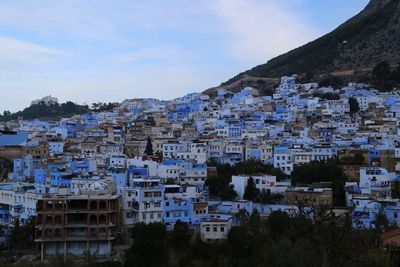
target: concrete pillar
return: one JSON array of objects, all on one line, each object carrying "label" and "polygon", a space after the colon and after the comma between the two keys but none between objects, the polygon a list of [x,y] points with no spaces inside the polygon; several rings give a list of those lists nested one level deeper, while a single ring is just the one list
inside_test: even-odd
[{"label": "concrete pillar", "polygon": [[67,244],[64,240],[64,262],[66,262],[67,258]]},{"label": "concrete pillar", "polygon": [[89,248],[90,250],[89,241],[87,241],[87,253],[86,251],[87,257],[87,261],[89,258],[89,253],[90,252]]},{"label": "concrete pillar", "polygon": [[108,250],[107,254],[108,252],[108,258],[110,262],[111,259],[111,244],[109,240],[108,243]]},{"label": "concrete pillar", "polygon": [[44,261],[44,244],[45,243],[41,242],[41,261]]}]

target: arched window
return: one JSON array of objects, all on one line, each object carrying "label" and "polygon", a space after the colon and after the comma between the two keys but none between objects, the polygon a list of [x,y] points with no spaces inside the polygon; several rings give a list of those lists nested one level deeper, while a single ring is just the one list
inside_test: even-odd
[{"label": "arched window", "polygon": [[96,237],[97,233],[96,228],[90,228],[89,235],[91,237]]},{"label": "arched window", "polygon": [[107,235],[107,230],[104,228],[99,228],[99,236],[104,237]]},{"label": "arched window", "polygon": [[99,205],[99,209],[101,210],[105,210],[106,208],[106,201],[100,201]]},{"label": "arched window", "polygon": [[61,215],[56,215],[54,219],[54,224],[62,224],[62,219]]},{"label": "arched window", "polygon": [[42,235],[43,234],[42,230],[38,229],[36,232],[36,238],[39,239],[43,238]]},{"label": "arched window", "polygon": [[99,224],[105,224],[106,222],[106,215],[103,214],[99,216]]},{"label": "arched window", "polygon": [[52,236],[52,230],[50,229],[45,229],[45,237],[47,238],[51,238]]},{"label": "arched window", "polygon": [[97,219],[96,215],[90,215],[89,221],[91,222],[88,222],[92,225],[98,224],[97,223]]},{"label": "arched window", "polygon": [[54,234],[54,238],[61,238],[61,229],[55,229]]},{"label": "arched window", "polygon": [[96,210],[97,208],[97,202],[95,201],[91,201],[90,204],[90,209],[92,210]]}]

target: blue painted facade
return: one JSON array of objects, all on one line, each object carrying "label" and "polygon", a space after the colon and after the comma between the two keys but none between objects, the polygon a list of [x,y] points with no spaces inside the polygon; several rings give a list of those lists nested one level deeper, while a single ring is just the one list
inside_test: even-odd
[{"label": "blue painted facade", "polygon": [[193,203],[190,199],[168,199],[163,201],[163,221],[166,225],[168,230],[172,230],[174,225],[178,221],[180,221],[188,224],[189,228],[193,225],[195,221]]}]

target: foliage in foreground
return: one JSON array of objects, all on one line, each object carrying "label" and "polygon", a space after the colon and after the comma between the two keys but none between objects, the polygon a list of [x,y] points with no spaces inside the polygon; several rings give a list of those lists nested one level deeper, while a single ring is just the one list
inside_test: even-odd
[{"label": "foliage in foreground", "polygon": [[178,223],[176,230],[170,233],[165,233],[165,226],[161,224],[137,225],[134,230],[134,243],[127,253],[127,259],[125,266],[145,267],[152,266],[200,266],[205,267],[210,266],[238,267],[253,266],[257,267],[270,266],[294,266],[298,267],[325,266],[398,266],[399,254],[396,250],[384,250],[380,245],[378,232],[372,231],[352,231],[349,222],[341,224],[331,223],[314,224],[308,219],[302,216],[291,218],[283,212],[274,213],[266,220],[261,220],[257,213],[250,216],[242,226],[232,228],[226,241],[215,243],[204,243],[198,238],[190,240],[190,233],[184,224]]}]

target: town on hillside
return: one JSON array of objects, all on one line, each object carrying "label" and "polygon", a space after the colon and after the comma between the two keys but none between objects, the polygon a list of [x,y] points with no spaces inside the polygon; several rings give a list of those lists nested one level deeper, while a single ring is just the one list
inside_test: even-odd
[{"label": "town on hillside", "polygon": [[[246,87],[237,93],[221,88],[211,95],[194,93],[169,101],[153,99],[128,99],[104,111],[92,111],[58,119],[17,119],[0,122],[0,222],[1,226],[0,247],[21,246],[22,250],[24,241],[32,244],[35,259],[42,262],[56,257],[63,260],[92,258],[109,261],[123,261],[123,254],[135,241],[135,227],[161,223],[169,233],[184,224],[192,236],[205,244],[223,242],[228,238],[232,229],[246,223],[255,214],[261,218],[267,218],[277,213],[293,218],[300,215],[317,224],[333,221],[337,224],[349,222],[352,229],[378,231],[382,242],[388,244],[400,244],[400,162],[400,91],[381,92],[364,83],[351,83],[342,88],[321,87],[316,83],[298,84],[295,75],[282,77],[279,85],[272,96],[263,96],[254,88]],[[50,96],[33,101],[32,105],[51,105],[58,102],[57,98]]]}]

